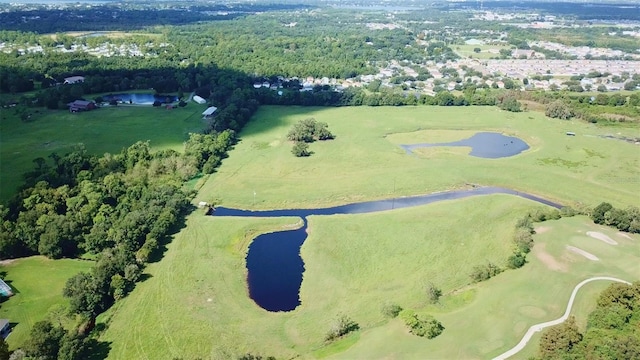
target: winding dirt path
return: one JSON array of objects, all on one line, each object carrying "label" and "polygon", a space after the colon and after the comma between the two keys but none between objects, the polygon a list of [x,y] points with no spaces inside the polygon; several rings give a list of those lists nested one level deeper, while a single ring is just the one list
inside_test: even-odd
[{"label": "winding dirt path", "polygon": [[612,277],[592,277],[581,282],[574,288],[567,305],[564,315],[557,319],[531,326],[527,331],[519,343],[511,349],[492,359],[495,360],[504,360],[516,354],[522,350],[536,332],[539,332],[548,327],[557,325],[565,321],[569,316],[577,293],[580,288],[590,282],[595,281],[604,280],[631,284],[627,281]]}]

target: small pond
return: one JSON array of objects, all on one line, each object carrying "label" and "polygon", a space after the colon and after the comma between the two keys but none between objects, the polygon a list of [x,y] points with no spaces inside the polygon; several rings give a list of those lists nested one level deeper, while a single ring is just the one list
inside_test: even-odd
[{"label": "small pond", "polygon": [[473,196],[495,194],[508,194],[522,197],[539,203],[557,208],[561,205],[536,196],[504,188],[494,187],[478,187],[474,189],[450,191],[418,196],[405,197],[357,203],[327,208],[309,209],[293,209],[258,211],[243,210],[218,207],[209,215],[218,216],[259,217],[285,217],[294,216],[302,218],[303,226],[298,229],[275,232],[261,235],[255,238],[249,247],[246,259],[246,265],[248,272],[247,280],[250,297],[261,307],[269,311],[291,311],[300,305],[299,292],[305,265],[300,255],[300,249],[307,237],[307,217],[314,215],[361,214],[417,206],[447,200],[459,199]]},{"label": "small pond", "polygon": [[413,150],[418,148],[439,147],[471,147],[471,151],[469,155],[477,157],[493,159],[514,156],[530,148],[524,141],[516,137],[507,136],[499,133],[489,132],[479,132],[469,138],[453,142],[439,143],[425,143],[406,145],[400,145],[407,153],[411,154]]},{"label": "small pond", "polygon": [[119,103],[124,103],[152,105],[155,101],[159,101],[166,104],[171,103],[178,101],[177,96],[171,95],[152,94],[138,93],[123,93],[119,94],[111,94],[103,96],[102,97],[106,103],[115,100]]}]

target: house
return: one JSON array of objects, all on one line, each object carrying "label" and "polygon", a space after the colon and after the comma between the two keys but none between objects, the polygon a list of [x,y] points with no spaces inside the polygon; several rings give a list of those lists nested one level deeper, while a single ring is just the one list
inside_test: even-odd
[{"label": "house", "polygon": [[10,324],[8,319],[0,319],[0,337],[1,335],[3,339],[6,339],[10,333],[11,331]]},{"label": "house", "polygon": [[76,101],[66,104],[69,108],[70,112],[88,111],[91,110],[96,109],[96,105],[94,102],[82,100],[74,100]]},{"label": "house", "polygon": [[214,112],[218,109],[216,107],[212,106],[208,108],[202,113],[203,118],[204,117],[209,117],[213,116]]},{"label": "house", "polygon": [[0,296],[9,297],[13,295],[13,294],[12,290],[10,286],[3,281],[5,280],[0,279]]},{"label": "house", "polygon": [[66,78],[65,77],[64,84],[71,84],[80,83],[84,82],[85,78],[86,77],[80,76],[74,76]]},{"label": "house", "polygon": [[194,95],[193,97],[193,101],[194,101],[199,104],[205,104],[206,102],[207,101],[203,98],[197,95]]}]

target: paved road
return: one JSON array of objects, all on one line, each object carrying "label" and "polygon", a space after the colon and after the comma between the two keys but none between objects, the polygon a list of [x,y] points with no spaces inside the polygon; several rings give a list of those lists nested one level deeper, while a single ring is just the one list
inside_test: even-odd
[{"label": "paved road", "polygon": [[560,324],[566,320],[569,316],[577,293],[580,288],[589,282],[603,280],[618,282],[629,284],[627,281],[612,277],[593,277],[580,282],[574,289],[568,302],[564,315],[557,319],[531,326],[521,340],[516,346],[504,353],[494,358],[493,360],[504,360],[520,352],[526,345],[534,334],[541,331],[545,328]]}]

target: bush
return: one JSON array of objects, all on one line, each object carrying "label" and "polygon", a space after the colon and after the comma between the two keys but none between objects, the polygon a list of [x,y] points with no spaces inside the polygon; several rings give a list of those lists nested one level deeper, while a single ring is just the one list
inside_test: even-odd
[{"label": "bush", "polygon": [[433,304],[437,303],[442,294],[442,293],[441,289],[437,288],[434,284],[430,283],[429,283],[427,287],[427,294],[429,302]]},{"label": "bush", "polygon": [[507,267],[514,269],[522,267],[526,262],[525,254],[524,256],[521,252],[517,252],[510,256],[507,261]]},{"label": "bush", "polygon": [[479,265],[474,267],[470,276],[473,282],[479,282],[487,280],[503,271],[501,268],[490,262],[485,265]]},{"label": "bush", "polygon": [[400,312],[399,316],[408,327],[412,334],[422,337],[426,337],[429,339],[435,338],[443,332],[444,326],[433,317],[429,315],[421,316],[419,317],[413,310],[407,309]]},{"label": "bush", "polygon": [[311,155],[310,151],[308,150],[309,146],[307,143],[300,141],[296,141],[292,149],[292,153],[297,157],[307,157]]},{"label": "bush", "polygon": [[399,313],[403,310],[399,305],[391,303],[384,303],[381,309],[381,313],[386,317],[389,318],[393,318],[397,317]]},{"label": "bush", "polygon": [[324,341],[332,341],[349,333],[355,331],[359,329],[359,325],[347,316],[345,315],[341,315],[334,322],[330,330],[326,333]]}]

